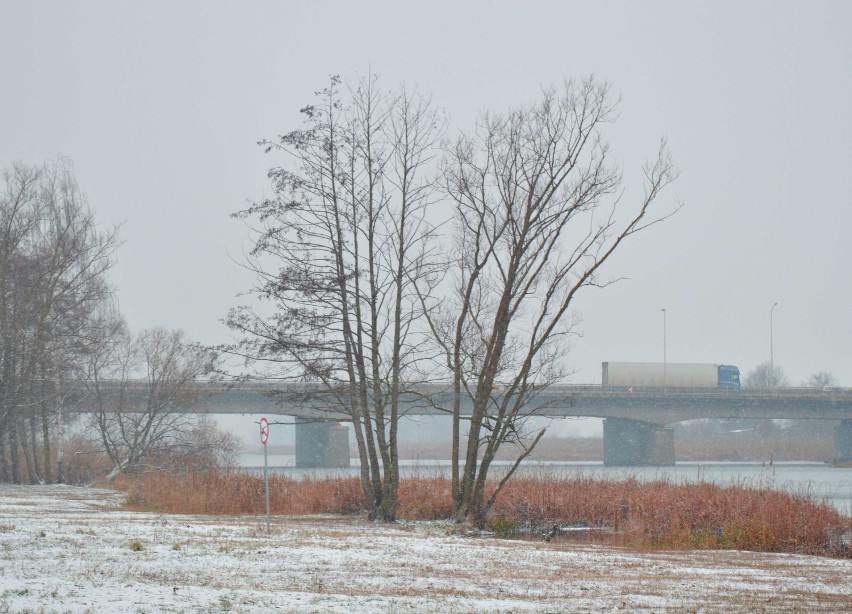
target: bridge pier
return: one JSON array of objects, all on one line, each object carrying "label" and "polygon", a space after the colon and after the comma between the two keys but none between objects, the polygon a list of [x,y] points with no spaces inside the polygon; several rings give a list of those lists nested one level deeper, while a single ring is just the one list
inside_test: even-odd
[{"label": "bridge pier", "polygon": [[653,423],[637,420],[618,418],[605,418],[603,427],[604,443],[604,466],[669,466],[675,464],[673,429]]},{"label": "bridge pier", "polygon": [[308,421],[297,418],[295,422],[295,466],[299,468],[341,468],[350,466],[349,443],[349,428],[338,422],[326,422]]},{"label": "bridge pier", "polygon": [[841,420],[836,428],[835,435],[835,454],[834,463],[840,465],[846,465],[852,463],[852,420]]}]

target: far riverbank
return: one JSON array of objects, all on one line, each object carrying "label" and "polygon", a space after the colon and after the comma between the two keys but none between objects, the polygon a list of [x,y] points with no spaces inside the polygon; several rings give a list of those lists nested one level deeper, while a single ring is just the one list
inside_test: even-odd
[{"label": "far riverbank", "polygon": [[[815,501],[828,503],[847,516],[852,516],[852,468],[836,468],[821,462],[786,461],[774,462],[687,461],[669,467],[605,467],[601,461],[534,461],[525,462],[517,475],[542,474],[557,476],[580,475],[613,481],[633,478],[643,481],[665,479],[677,483],[692,483],[704,481],[724,486],[735,484],[780,490],[805,496]],[[358,476],[358,459],[351,459],[352,466],[344,469],[295,469],[295,457],[291,454],[270,454],[268,458],[270,470],[274,474],[300,477],[305,475],[318,476]],[[401,473],[406,476],[450,475],[450,464],[448,460],[422,458],[401,460]],[[238,460],[240,469],[251,472],[263,472],[263,457],[262,453],[242,453]],[[496,466],[508,467],[508,461],[497,461]]]}]

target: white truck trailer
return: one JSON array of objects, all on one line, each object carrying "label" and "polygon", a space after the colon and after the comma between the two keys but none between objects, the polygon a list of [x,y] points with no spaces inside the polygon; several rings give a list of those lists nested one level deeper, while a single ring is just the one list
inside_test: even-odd
[{"label": "white truck trailer", "polygon": [[607,387],[647,388],[740,388],[740,372],[736,366],[707,363],[657,363],[635,362],[602,362],[602,386]]}]

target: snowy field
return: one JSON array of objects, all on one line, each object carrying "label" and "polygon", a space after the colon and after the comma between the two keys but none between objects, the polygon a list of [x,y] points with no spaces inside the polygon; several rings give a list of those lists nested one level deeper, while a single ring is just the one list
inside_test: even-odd
[{"label": "snowy field", "polygon": [[122,495],[110,491],[69,487],[0,487],[0,612],[527,612],[852,612],[852,561],[793,555],[776,555],[726,551],[702,552],[637,552],[607,547],[452,536],[449,525],[440,523],[401,523],[394,526],[372,525],[359,518],[317,517],[274,517],[270,536],[261,517],[174,516],[122,511]]}]

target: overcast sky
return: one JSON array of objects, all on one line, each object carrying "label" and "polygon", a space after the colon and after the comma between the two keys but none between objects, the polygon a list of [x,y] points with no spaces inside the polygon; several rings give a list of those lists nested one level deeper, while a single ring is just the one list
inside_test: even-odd
[{"label": "overcast sky", "polygon": [[623,98],[619,122],[609,132],[613,155],[624,168],[626,200],[636,192],[640,164],[654,155],[660,136],[666,136],[681,178],[664,194],[663,207],[682,200],[686,206],[670,221],[636,238],[609,265],[605,274],[629,278],[604,290],[587,292],[577,301],[583,335],[571,355],[578,382],[599,382],[601,361],[662,361],[665,307],[668,362],[734,363],[745,373],[770,356],[770,310],[774,302],[774,358],[796,384],[815,371],[832,371],[842,385],[852,386],[852,21],[852,2],[131,2],[0,2],[0,166],[68,156],[101,223],[122,225],[123,244],[113,274],[121,307],[134,331],[155,326],[184,329],[193,339],[212,344],[229,338],[220,320],[251,282],[235,263],[250,244],[244,227],[228,215],[269,192],[266,169],[282,161],[262,152],[256,142],[300,126],[299,112],[334,72],[351,79],[372,69],[387,88],[403,81],[427,94],[452,117],[453,129],[469,127],[483,109],[498,111],[537,99],[541,87],[593,72]]}]

